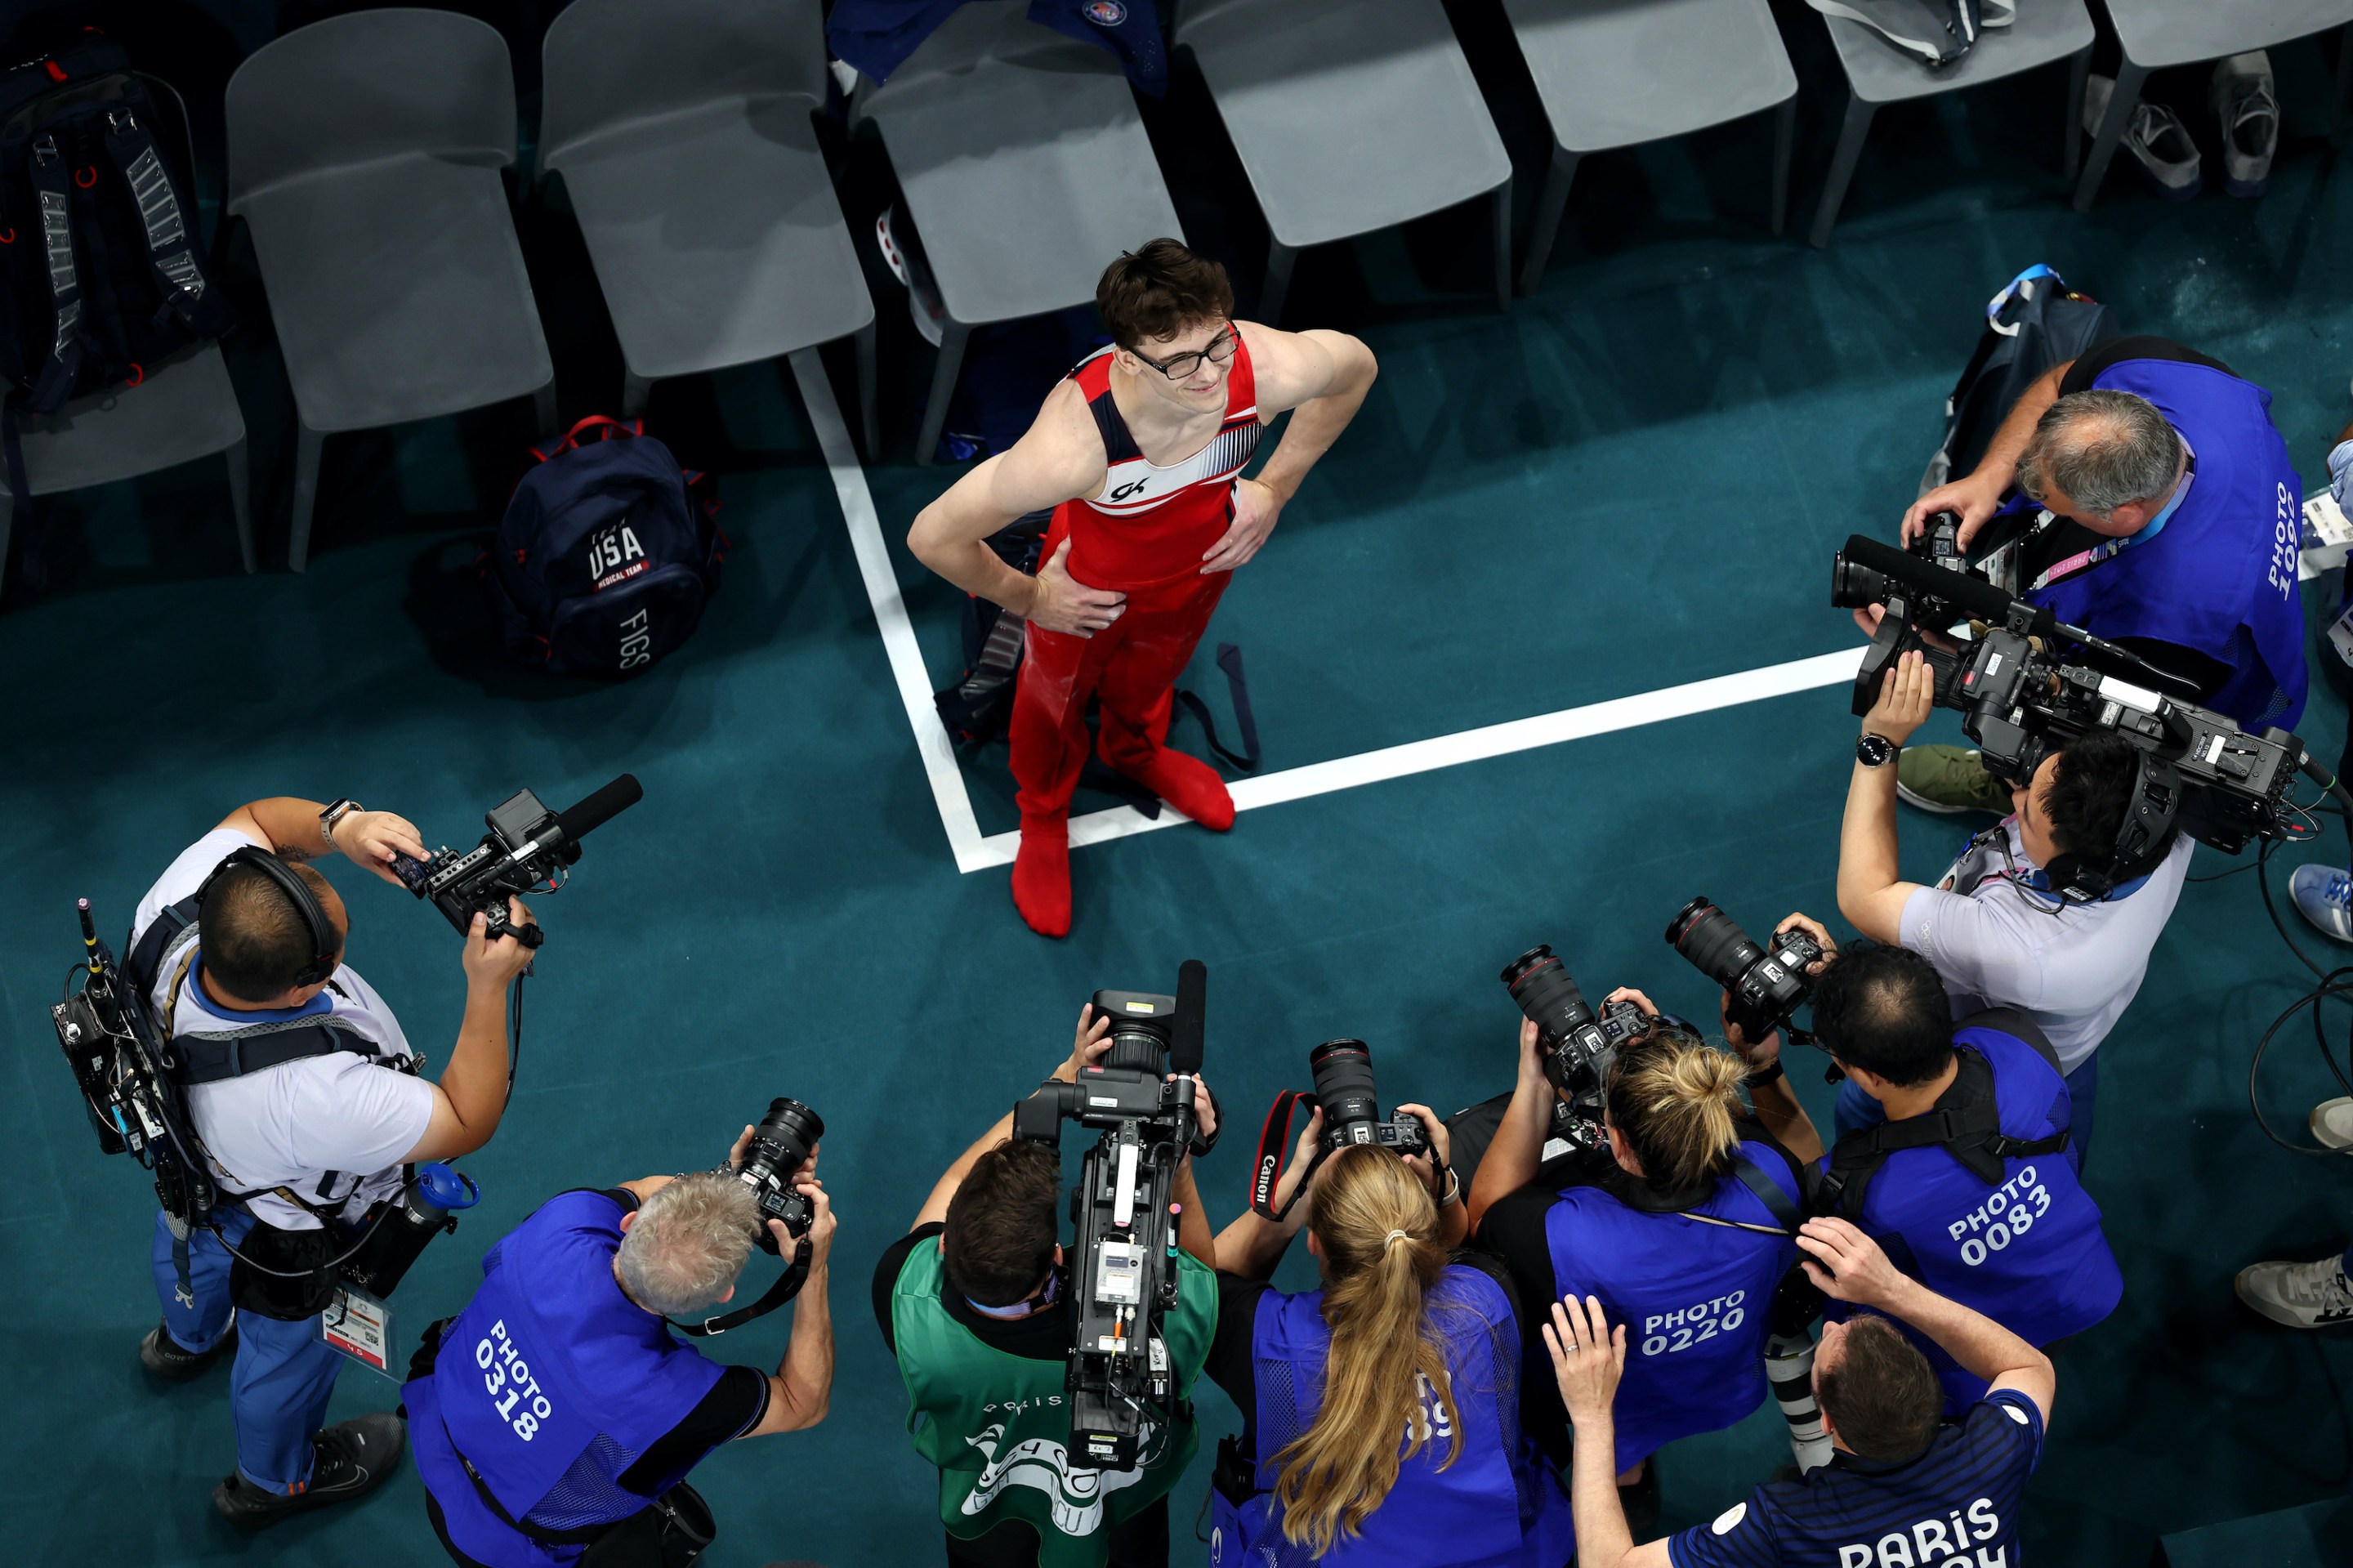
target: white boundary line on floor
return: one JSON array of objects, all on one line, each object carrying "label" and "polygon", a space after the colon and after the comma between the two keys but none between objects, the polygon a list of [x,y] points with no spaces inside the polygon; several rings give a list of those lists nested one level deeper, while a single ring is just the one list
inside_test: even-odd
[{"label": "white boundary line on floor", "polygon": [[[1851,681],[1859,668],[1862,650],[1849,649],[1427,739],[1235,781],[1229,788],[1238,812]],[[837,492],[883,644],[960,873],[1011,864],[1019,840],[1017,832],[981,835],[952,745],[935,713],[932,687],[892,564],[875,507],[846,427],[814,351],[803,350],[789,356]],[[1187,819],[1167,807],[1155,819],[1124,805],[1071,818],[1070,842],[1078,847],[1185,823]]]}]

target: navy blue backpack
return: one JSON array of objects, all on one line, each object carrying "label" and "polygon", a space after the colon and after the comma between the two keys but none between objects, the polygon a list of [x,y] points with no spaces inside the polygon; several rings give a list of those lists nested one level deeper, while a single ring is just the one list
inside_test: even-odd
[{"label": "navy blue backpack", "polygon": [[664,443],[643,434],[642,421],[623,424],[598,415],[580,421],[562,440],[531,451],[537,463],[517,486],[492,545],[479,563],[486,599],[505,643],[549,673],[627,677],[649,668],[691,637],[719,583],[726,542],[715,521],[717,504],[702,494],[704,475],[682,469]]},{"label": "navy blue backpack", "polygon": [[157,140],[165,117],[120,47],[93,33],[65,48],[0,70],[0,432],[10,489],[20,508],[29,497],[16,433],[22,417],[53,413],[70,398],[141,381],[147,366],[192,344],[219,337],[235,323],[232,313],[206,275],[179,148]]}]

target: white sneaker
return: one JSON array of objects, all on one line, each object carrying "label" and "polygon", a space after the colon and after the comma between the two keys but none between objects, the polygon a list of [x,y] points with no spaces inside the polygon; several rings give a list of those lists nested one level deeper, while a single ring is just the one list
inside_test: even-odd
[{"label": "white sneaker", "polygon": [[2297,866],[2290,878],[2290,893],[2296,908],[2312,926],[2337,941],[2353,943],[2353,879],[2345,869],[2316,863]]},{"label": "white sneaker", "polygon": [[2308,1329],[2353,1324],[2353,1283],[2349,1285],[2337,1255],[2308,1263],[2263,1262],[2242,1270],[2234,1281],[2234,1290],[2242,1301],[2262,1316],[2292,1328]]},{"label": "white sneaker", "polygon": [[2314,1107],[2308,1116],[2308,1127],[2316,1141],[2327,1148],[2339,1149],[2353,1147],[2353,1097],[2340,1097],[2321,1103]]},{"label": "white sneaker", "polygon": [[[2142,101],[2133,107],[2121,143],[2132,153],[2148,184],[2168,200],[2185,201],[2196,196],[2203,185],[2200,153],[2178,115],[2167,106]],[[2112,98],[2115,79],[2095,75],[2088,77],[2083,111],[2085,132],[2095,136]]]},{"label": "white sneaker", "polygon": [[2280,119],[2268,55],[2260,50],[2230,57],[2217,63],[2210,89],[2210,101],[2220,122],[2226,189],[2233,196],[2257,196],[2264,191],[2277,143]]}]

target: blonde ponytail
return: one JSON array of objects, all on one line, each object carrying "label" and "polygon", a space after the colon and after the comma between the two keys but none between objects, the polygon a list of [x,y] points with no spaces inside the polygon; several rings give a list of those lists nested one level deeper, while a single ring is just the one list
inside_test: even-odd
[{"label": "blonde ponytail", "polygon": [[[1393,1153],[1368,1146],[1350,1146],[1333,1157],[1313,1193],[1309,1226],[1321,1246],[1328,1274],[1322,1311],[1332,1334],[1320,1407],[1310,1428],[1273,1457],[1285,1538],[1323,1557],[1344,1537],[1354,1537],[1396,1484],[1403,1456],[1422,1452],[1442,1430],[1451,1436],[1442,1467],[1459,1457],[1463,1438],[1440,1341],[1429,1321],[1428,1295],[1447,1265],[1447,1252],[1438,1238],[1436,1204],[1419,1181]],[[1422,1417],[1423,1388],[1430,1389],[1442,1413],[1436,1430]]]},{"label": "blonde ponytail", "polygon": [[1712,1047],[1685,1032],[1662,1028],[1623,1052],[1607,1093],[1609,1118],[1631,1146],[1652,1188],[1662,1193],[1684,1192],[1719,1179],[1728,1171],[1740,1142],[1740,1086],[1747,1068],[1730,1052]]}]

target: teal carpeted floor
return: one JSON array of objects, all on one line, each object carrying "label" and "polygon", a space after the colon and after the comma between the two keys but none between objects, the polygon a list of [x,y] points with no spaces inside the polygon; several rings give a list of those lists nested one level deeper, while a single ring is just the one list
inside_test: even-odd
[{"label": "teal carpeted floor", "polygon": [[[409,1473],[375,1499],[245,1540],[213,1517],[205,1496],[231,1463],[225,1373],[177,1389],[148,1383],[132,1351],[156,1315],[145,1262],[151,1202],[133,1169],[97,1156],[41,1015],[73,955],[71,899],[91,895],[110,933],[174,852],[249,797],[353,793],[453,842],[515,787],[563,802],[629,768],[647,800],[596,837],[548,924],[515,1103],[497,1141],[467,1161],[485,1201],[399,1291],[405,1331],[460,1304],[486,1245],[551,1192],[710,1161],[774,1094],[818,1107],[842,1228],[834,1295],[841,1357],[831,1419],[812,1434],[738,1445],[696,1472],[723,1524],[713,1568],[797,1557],[840,1567],[933,1560],[932,1479],[902,1437],[903,1396],[866,1307],[869,1273],[949,1158],[1066,1052],[1071,1018],[1094,987],[1163,987],[1187,956],[1211,966],[1210,1076],[1244,1122],[1332,1035],[1371,1041],[1386,1097],[1457,1106],[1507,1086],[1515,1015],[1494,973],[1533,941],[1556,945],[1591,991],[1627,982],[1696,1012],[1704,985],[1658,938],[1670,914],[1703,891],[1754,927],[1797,907],[1828,917],[1851,724],[1839,690],[1816,691],[1245,814],[1229,840],[1182,828],[1080,852],[1075,936],[1051,945],[1018,926],[1000,872],[955,873],[806,418],[780,366],[660,387],[652,425],[719,480],[734,546],[725,589],[695,642],[628,687],[554,684],[507,668],[485,641],[462,566],[502,500],[528,431],[512,408],[331,443],[311,570],[241,576],[216,471],[204,467],[42,504],[54,584],[0,615],[7,725],[0,816],[9,826],[0,926],[2,1245],[17,1351],[0,1458],[21,1479],[12,1562],[440,1563]],[[2021,265],[2047,260],[2140,330],[2177,334],[2265,383],[2309,483],[2347,411],[2353,337],[2353,185],[2317,131],[2331,61],[2309,44],[2276,52],[2292,136],[2266,199],[2161,206],[2117,177],[2087,217],[2059,198],[2054,73],[1883,115],[1832,249],[1820,255],[1762,233],[1764,132],[1753,124],[1588,161],[1546,288],[1503,316],[1480,302],[1483,228],[1458,213],[1305,258],[1287,320],[1359,331],[1383,359],[1374,397],[1227,598],[1217,635],[1244,645],[1272,769],[1852,646],[1824,596],[1828,552],[1851,530],[1887,529],[1912,493],[1984,298]],[[2123,1308],[2063,1353],[2053,1441],[2033,1491],[2026,1550],[2036,1563],[2146,1564],[2162,1535],[2316,1502],[2353,1489],[2353,1338],[2290,1334],[2238,1308],[2229,1279],[2245,1262],[2341,1246],[2353,1214],[2347,1171],[2276,1151],[2249,1120],[2245,1075],[2256,1035],[2302,987],[2247,874],[2190,887],[2105,1062],[2091,1181],[2128,1277]],[[333,866],[353,910],[350,955],[438,1059],[459,1006],[455,940],[435,916]],[[1190,236],[1234,266],[1247,313],[1264,237],[1232,159],[1185,82],[1153,120]],[[909,406],[929,366],[885,293],[887,392],[898,436],[871,480],[934,673],[951,673],[957,603],[895,543],[912,512],[952,476],[908,465]],[[572,418],[603,406],[618,367],[561,204],[523,222]],[[1665,1455],[1665,1525],[1710,1518],[1787,1454],[1773,1412]],[[288,396],[265,332],[234,346],[269,517],[283,517]],[[1456,11],[1531,192],[1545,147],[1490,6]],[[2266,1065],[2264,1104],[2284,1126],[2334,1088],[2299,1034]],[[1906,870],[1933,875],[1958,836],[1947,821],[1905,816]],[[966,768],[985,830],[1013,825],[1000,751]],[[862,144],[844,173],[854,223],[888,198],[888,169]],[[1240,1206],[1246,1159],[1229,1145],[1203,1173],[1216,1218]],[[1813,22],[1789,14],[1811,102],[1832,102]],[[338,1416],[393,1404],[393,1384],[354,1370],[337,1389]],[[725,1357],[773,1363],[786,1329],[775,1319],[719,1343]],[[2346,708],[2320,685],[2304,733],[2333,758]],[[1831,129],[1810,113],[1796,196],[1810,201]],[[262,303],[241,244],[228,282],[257,322]],[[1203,1497],[1198,1467],[1178,1495],[1180,1539]],[[1230,1429],[1231,1410],[1204,1384],[1207,1427]],[[2158,81],[2189,110],[2202,79]]]}]

